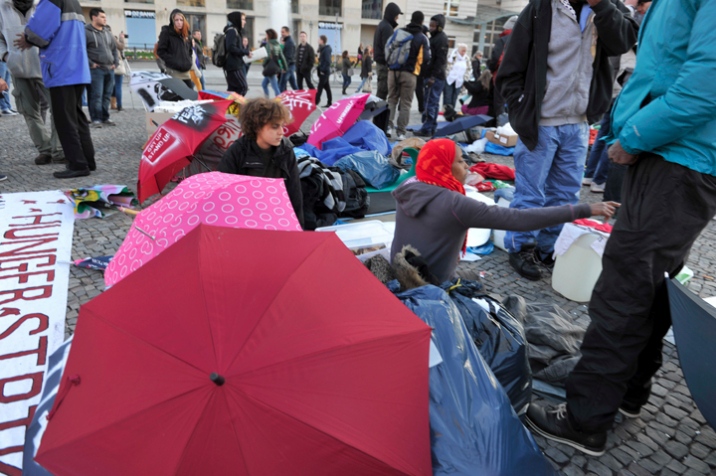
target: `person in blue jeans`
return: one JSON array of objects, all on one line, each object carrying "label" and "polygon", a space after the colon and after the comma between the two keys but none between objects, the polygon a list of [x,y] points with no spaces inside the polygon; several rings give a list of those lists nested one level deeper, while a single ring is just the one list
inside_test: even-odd
[{"label": "person in blue jeans", "polygon": [[108,25],[105,12],[100,8],[92,8],[90,12],[91,23],[85,26],[87,53],[89,60],[91,83],[88,90],[89,94],[88,102],[91,122],[91,127],[102,127],[102,125],[116,125],[110,118],[109,112],[112,93],[114,92],[115,70],[119,63],[119,56],[114,37]]},{"label": "person in blue jeans", "polygon": [[[619,0],[590,0],[583,2],[536,0],[528,5],[518,17],[498,71],[496,83],[508,105],[509,121],[519,137],[514,156],[516,190],[510,208],[532,208],[576,204],[579,199],[588,142],[588,122],[596,122],[611,104],[613,76],[608,57],[625,53],[636,43],[638,27],[629,10]],[[509,253],[509,263],[521,276],[531,280],[542,279],[542,267],[553,268],[554,245],[562,227],[558,226],[530,232],[506,232],[504,244]]]},{"label": "person in blue jeans", "polygon": [[604,193],[609,167],[609,161],[606,144],[603,139],[610,133],[610,113],[608,110],[604,115],[600,124],[600,128],[587,161],[586,168],[582,185],[589,186],[592,193]]},{"label": "person in blue jeans", "polygon": [[431,60],[427,67],[426,75],[425,106],[425,111],[422,117],[423,124],[419,131],[414,132],[415,136],[432,137],[436,131],[440,100],[446,84],[446,76],[447,60],[449,45],[449,41],[443,30],[445,25],[445,18],[443,14],[438,14],[430,18],[429,28],[430,38]]},{"label": "person in blue jeans", "polygon": [[5,62],[0,61],[0,78],[6,83],[7,89],[3,90],[0,94],[0,112],[4,115],[15,115],[18,113],[12,109],[10,101],[9,88],[11,83],[11,79],[9,71]]},{"label": "person in blue jeans", "polygon": [[[264,92],[264,96],[268,98],[269,94],[268,86],[270,83],[276,97],[281,93],[278,81],[278,74],[286,69],[287,63],[282,50],[278,41],[278,36],[275,30],[269,28],[266,32],[266,48],[269,56],[264,61],[264,65],[262,87]],[[277,67],[277,71],[270,70]]]},{"label": "person in blue jeans", "polygon": [[352,81],[352,78],[350,74],[353,64],[351,61],[347,50],[344,50],[342,54],[342,63],[341,63],[343,83],[342,92],[343,96],[347,94],[347,89],[350,85]]},{"label": "person in blue jeans", "polygon": [[283,53],[287,64],[286,71],[280,76],[279,85],[280,92],[286,91],[289,83],[293,91],[298,89],[296,77],[296,45],[290,34],[290,29],[286,26],[281,27],[281,34],[283,45]]}]

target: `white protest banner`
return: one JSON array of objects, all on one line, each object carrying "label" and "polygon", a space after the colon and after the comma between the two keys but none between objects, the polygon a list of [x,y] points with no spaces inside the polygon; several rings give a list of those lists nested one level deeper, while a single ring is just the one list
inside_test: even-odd
[{"label": "white protest banner", "polygon": [[73,208],[68,199],[59,191],[6,194],[0,194],[0,474],[15,476],[22,474],[22,454],[26,430],[31,422],[41,396],[44,375],[48,356],[63,343],[74,220]]}]

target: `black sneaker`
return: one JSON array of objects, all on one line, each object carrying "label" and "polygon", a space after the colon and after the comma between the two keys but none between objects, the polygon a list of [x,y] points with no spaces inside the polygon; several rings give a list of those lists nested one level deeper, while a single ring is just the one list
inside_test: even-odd
[{"label": "black sneaker", "polygon": [[548,439],[568,445],[592,456],[602,456],[605,451],[607,436],[606,432],[592,433],[581,432],[574,429],[569,421],[566,402],[556,406],[550,405],[545,402],[532,402],[528,409],[525,420],[529,428],[538,434]]},{"label": "black sneaker", "polygon": [[68,169],[53,173],[54,177],[59,179],[72,178],[81,177],[90,175],[89,169],[79,170],[75,170]]},{"label": "black sneaker", "polygon": [[641,405],[634,404],[624,401],[623,400],[618,410],[624,417],[631,419],[635,419],[640,417],[641,409]]},{"label": "black sneaker", "polygon": [[553,257],[553,253],[545,255],[538,249],[535,249],[534,254],[535,261],[539,264],[545,267],[551,271],[554,267],[555,263],[555,259]]},{"label": "black sneaker", "polygon": [[52,159],[51,155],[41,153],[34,159],[34,163],[37,165],[46,165],[51,163]]},{"label": "black sneaker", "polygon": [[540,280],[542,276],[542,272],[536,262],[534,254],[534,247],[524,247],[521,251],[513,253],[509,253],[509,262],[513,269],[519,273],[524,278],[535,281]]}]

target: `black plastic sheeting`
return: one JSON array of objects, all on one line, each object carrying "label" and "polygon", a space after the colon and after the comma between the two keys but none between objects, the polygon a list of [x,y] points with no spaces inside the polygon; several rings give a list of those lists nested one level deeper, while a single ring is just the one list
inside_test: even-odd
[{"label": "black plastic sheeting", "polygon": [[528,474],[532,476],[555,475],[555,471],[542,454],[531,435],[521,423],[502,387],[478,351],[455,303],[442,288],[430,285],[396,294],[401,301],[433,329],[432,338],[444,361],[430,369],[430,421],[433,470],[435,475],[503,476]]},{"label": "black plastic sheeting", "polygon": [[[451,282],[444,283],[441,287],[447,291],[459,310],[466,327],[481,355],[505,390],[516,412],[521,415],[526,411],[530,401],[532,389],[530,365],[528,359],[525,332],[521,323],[496,300],[484,294],[481,283],[474,281],[458,279]],[[473,298],[481,299],[489,308],[489,312],[473,300]]]}]

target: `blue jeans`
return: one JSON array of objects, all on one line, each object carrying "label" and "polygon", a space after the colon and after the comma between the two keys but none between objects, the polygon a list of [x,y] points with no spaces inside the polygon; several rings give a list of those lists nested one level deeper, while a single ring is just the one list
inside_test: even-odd
[{"label": "blue jeans", "polygon": [[445,80],[435,79],[431,86],[426,87],[425,96],[425,108],[424,121],[422,126],[422,130],[427,132],[434,133],[437,126],[437,120],[440,104],[440,97],[443,92],[446,83]]},{"label": "blue jeans", "polygon": [[123,75],[119,75],[115,74],[114,81],[114,91],[112,95],[116,98],[116,105],[118,110],[122,110],[122,91]]},{"label": "blue jeans", "polygon": [[91,82],[89,90],[89,96],[88,100],[90,116],[92,122],[103,122],[109,120],[109,112],[110,100],[114,87],[114,71],[102,68],[90,68],[91,78]]},{"label": "blue jeans", "polygon": [[202,70],[201,72],[202,74],[200,78],[199,77],[202,90],[204,90],[206,89],[205,84],[205,70]]},{"label": "blue jeans", "polygon": [[347,91],[346,90],[350,85],[352,81],[352,77],[346,74],[342,74],[343,82],[343,91]]},{"label": "blue jeans", "polygon": [[280,92],[277,75],[272,76],[264,77],[262,84],[263,91],[265,96],[268,97],[269,95],[268,84],[270,83],[275,94],[275,96],[279,96]]},{"label": "blue jeans", "polygon": [[283,92],[287,90],[287,84],[288,82],[293,90],[298,90],[298,87],[295,74],[296,68],[295,64],[291,64],[293,65],[289,65],[287,71],[280,76],[279,87],[280,91]]},{"label": "blue jeans", "polygon": [[610,110],[604,116],[600,125],[601,127],[596,138],[589,156],[584,176],[587,178],[592,178],[594,183],[601,185],[606,182],[609,168],[608,147],[606,143],[601,139],[610,133]]},{"label": "blue jeans", "polygon": [[[580,124],[570,124],[559,126],[540,126],[538,144],[532,152],[518,139],[514,156],[516,178],[515,183],[516,190],[509,208],[525,209],[574,204],[578,203],[588,140],[589,125],[585,122]],[[562,224],[536,231],[522,232],[507,231],[504,242],[506,249],[511,253],[520,251],[524,245],[536,245],[544,255],[554,252],[554,244],[563,226]]]},{"label": "blue jeans", "polygon": [[[0,95],[0,110],[6,110],[11,109],[11,103],[10,101],[9,88],[8,91],[3,91]],[[11,83],[11,79],[9,71],[5,62],[0,62],[0,76],[10,87]]]},{"label": "blue jeans", "polygon": [[451,84],[446,84],[444,87],[443,106],[450,105],[454,108],[456,104],[459,93],[461,89],[456,87],[456,83]]}]

